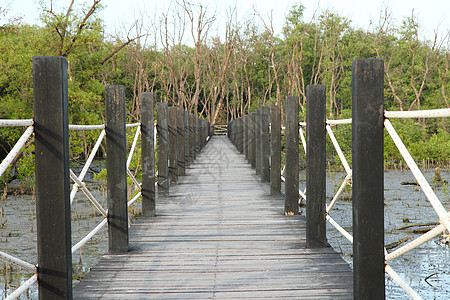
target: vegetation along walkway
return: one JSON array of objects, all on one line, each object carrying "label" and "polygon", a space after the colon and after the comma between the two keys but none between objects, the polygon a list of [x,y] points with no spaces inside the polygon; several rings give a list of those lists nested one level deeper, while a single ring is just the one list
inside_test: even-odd
[{"label": "vegetation along walkway", "polygon": [[213,137],[187,171],[187,176],[181,177],[178,185],[170,188],[170,197],[157,200],[157,218],[140,218],[130,228],[130,252],[122,255],[106,255],[74,289],[74,297],[90,299],[101,298],[109,299],[120,298],[162,299],[269,298],[333,298],[353,298],[352,281],[352,272],[349,266],[332,248],[306,249],[305,234],[305,218],[301,216],[285,216],[283,198],[269,196],[269,185],[260,183],[253,170],[226,137]]}]

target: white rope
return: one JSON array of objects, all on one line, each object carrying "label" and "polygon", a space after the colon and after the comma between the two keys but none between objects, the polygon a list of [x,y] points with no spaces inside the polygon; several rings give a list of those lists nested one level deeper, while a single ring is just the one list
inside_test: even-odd
[{"label": "white rope", "polygon": [[3,174],[12,162],[19,154],[21,150],[34,131],[34,127],[32,126],[31,126],[27,128],[27,129],[22,135],[3,161],[1,162],[0,167],[0,176],[4,175]]},{"label": "white rope", "polygon": [[353,236],[349,233],[342,227],[333,219],[327,214],[326,213],[326,218],[330,223],[333,226],[346,238],[353,244]]},{"label": "white rope", "polygon": [[412,289],[389,265],[386,264],[385,266],[385,270],[398,285],[413,299],[416,300],[423,299],[417,293],[417,292]]},{"label": "white rope", "polygon": [[422,110],[414,111],[385,111],[384,114],[386,118],[439,118],[450,117],[450,108],[445,108],[443,109]]},{"label": "white rope", "polygon": [[6,298],[5,300],[9,300],[16,299],[22,294],[28,290],[33,284],[37,282],[38,276],[37,278],[37,274],[35,274],[29,279],[25,282],[17,289]]},{"label": "white rope", "polygon": [[352,171],[338,143],[330,126],[331,125],[327,125],[326,128],[326,129],[331,140],[334,146],[343,165],[345,169],[347,174],[351,175],[352,173]]},{"label": "white rope", "polygon": [[107,217],[107,212],[106,212],[95,198],[86,187],[86,185],[78,179],[78,178],[75,173],[71,170],[69,170],[70,174],[70,176],[78,186],[82,188],[83,191],[88,198],[91,202],[103,216]]},{"label": "white rope", "polygon": [[107,218],[104,218],[93,230],[75,245],[74,245],[71,250],[73,254],[74,253],[78,250],[90,240],[103,226],[107,224]]},{"label": "white rope", "polygon": [[34,123],[33,119],[12,120],[7,119],[0,119],[0,127],[24,127],[33,126],[34,124]]},{"label": "white rope", "polygon": [[301,140],[303,147],[305,155],[306,153],[306,141],[304,135],[303,129],[300,127],[299,129]]},{"label": "white rope", "polygon": [[326,211],[328,213],[330,212],[335,203],[338,199],[345,189],[345,188],[350,182],[352,176],[349,174],[347,174],[338,191],[333,198],[329,205],[327,206]]},{"label": "white rope", "polygon": [[132,123],[130,124],[126,124],[126,128],[129,128],[138,127],[142,124],[140,123]]},{"label": "white rope", "polygon": [[128,169],[129,167],[129,166],[131,163],[132,158],[134,154],[134,153],[137,143],[140,134],[140,130],[141,126],[137,127],[136,131],[130,152],[128,156],[127,163],[126,165]]},{"label": "white rope", "polygon": [[[137,192],[139,193],[135,195],[127,204],[128,207],[132,205],[142,194],[142,192]],[[155,185],[156,187],[156,184]]]},{"label": "white rope", "polygon": [[[103,129],[98,138],[95,145],[90,154],[80,174],[77,178],[82,182],[90,166],[91,165],[100,146],[102,141],[106,134],[106,130],[104,129]],[[72,203],[78,190],[79,185],[77,184],[73,186],[70,197],[70,203]]]},{"label": "white rope", "polygon": [[348,124],[352,124],[352,119],[342,119],[338,120],[326,120],[326,124],[331,125],[339,125]]},{"label": "white rope", "polygon": [[444,232],[445,228],[444,225],[441,224],[424,234],[410,242],[390,253],[385,255],[385,261],[389,261],[415,248],[430,240]]},{"label": "white rope", "polygon": [[98,130],[105,129],[105,125],[103,124],[101,125],[69,125],[69,130],[79,131],[88,130]]},{"label": "white rope", "polygon": [[414,160],[408,151],[403,143],[389,120],[390,119],[385,119],[384,123],[385,127],[402,155],[405,161],[427,197],[433,208],[438,215],[442,224],[450,231],[450,218],[449,214],[445,209],[424,176],[420,170],[417,166]]},{"label": "white rope", "polygon": [[0,258],[4,260],[8,261],[17,265],[25,269],[35,272],[36,270],[36,266],[20,259],[10,255],[4,252],[0,251]]}]

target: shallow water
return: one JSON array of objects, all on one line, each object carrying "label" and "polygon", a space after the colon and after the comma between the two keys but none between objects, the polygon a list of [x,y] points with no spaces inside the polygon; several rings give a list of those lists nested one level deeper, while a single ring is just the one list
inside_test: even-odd
[{"label": "shallow water", "polygon": [[[449,246],[441,244],[437,238],[391,261],[391,267],[425,299],[446,299],[450,293],[450,266],[449,261],[450,253]],[[402,226],[413,223],[421,223],[438,222],[438,218],[422,191],[411,185],[400,185],[405,181],[415,181],[410,171],[400,171],[390,170],[385,173],[385,245],[405,237],[417,238],[419,234],[404,230],[395,230]],[[0,201],[0,249],[33,264],[37,261],[36,246],[35,203],[32,196],[9,196],[5,201]],[[101,216],[83,194],[79,192],[72,206],[72,243],[75,244],[102,220]],[[87,245],[73,255],[73,272],[74,284],[93,266],[107,250],[107,234],[105,226]],[[14,289],[34,274],[28,273],[13,265],[1,262],[0,280],[1,284],[0,291],[1,298],[5,297],[5,292]],[[328,223],[328,241],[351,265],[352,245]],[[352,222],[351,211],[351,200],[338,200],[331,214],[334,219],[351,233]],[[345,177],[343,172],[328,173],[327,184],[327,197],[329,201]],[[386,299],[410,299],[407,295],[386,275]],[[437,195],[448,211],[450,207],[450,187],[443,185],[434,185]],[[105,195],[96,187],[90,190],[105,208]],[[37,298],[37,285],[34,285],[21,299]],[[434,175],[434,170],[428,170],[425,174],[430,183]],[[442,178],[450,182],[450,175],[448,171],[441,171]],[[304,171],[300,176],[300,187],[304,189],[305,177]]]},{"label": "shallow water", "polygon": [[[0,229],[0,247],[2,251],[33,264],[37,263],[35,202],[34,197],[26,195],[19,195],[17,196],[8,196],[6,201],[1,201],[1,212],[0,221],[2,225]],[[75,285],[79,278],[83,276],[88,272],[89,268],[96,264],[107,249],[107,232],[105,226],[84,246],[78,251],[73,254],[73,281]],[[72,205],[72,246],[80,240],[98,224],[102,221],[103,216],[99,214],[87,198],[79,191]],[[6,293],[15,289],[22,283],[29,279],[34,273],[25,271],[14,265],[0,261],[0,281],[2,284],[0,291],[1,298],[7,297]],[[102,192],[97,189],[90,190],[103,207],[105,207],[105,198]],[[37,285],[35,284],[30,289],[27,295],[23,294],[21,299],[33,298],[37,298]]]},{"label": "shallow water", "polygon": [[[412,231],[415,229],[430,228],[434,226],[412,227],[402,231],[397,228],[413,224],[439,222],[439,218],[431,206],[422,190],[414,185],[404,185],[400,183],[416,181],[409,170],[398,171],[389,169],[384,175],[385,193],[385,245],[395,242],[403,238],[410,238],[414,239],[422,235]],[[450,249],[448,245],[443,244],[440,236],[389,262],[390,266],[416,291],[425,299],[448,299],[450,292]],[[348,231],[352,234],[352,203],[349,199],[345,200],[339,199],[329,215]],[[341,253],[346,261],[352,264],[352,244],[328,223],[327,226],[327,237],[329,242],[335,250]],[[450,209],[450,186],[446,185],[433,183],[434,169],[428,169],[424,174],[439,199],[446,209]],[[331,200],[345,177],[345,172],[328,173],[327,184],[327,204]],[[405,292],[386,274],[386,299],[409,299]],[[450,181],[450,172],[441,170],[441,175],[444,180]],[[305,180],[304,172],[301,176],[301,188],[304,188]],[[347,188],[349,192],[352,188]]]}]

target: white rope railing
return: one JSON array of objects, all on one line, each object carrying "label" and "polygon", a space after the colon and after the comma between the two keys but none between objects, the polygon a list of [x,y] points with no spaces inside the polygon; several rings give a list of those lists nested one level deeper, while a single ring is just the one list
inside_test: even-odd
[{"label": "white rope railing", "polygon": [[[34,122],[32,119],[18,120],[8,120],[2,119],[0,122],[0,127],[28,127],[13,147],[4,160],[0,163],[0,176],[2,176],[7,169],[20,153],[22,149],[32,135],[34,131]],[[1,259],[15,264],[19,266],[24,269],[34,272],[38,271],[37,270],[36,266],[4,252],[0,251],[0,257]],[[15,299],[27,290],[32,285],[37,281],[37,276],[35,273],[32,277],[22,284],[5,299]]]},{"label": "white rope railing", "polygon": [[101,125],[69,125],[69,130],[79,131],[92,130],[100,130],[105,129],[105,125],[103,124]]},{"label": "white rope railing", "polygon": [[[385,117],[384,126],[391,137],[406,163],[422,189],[431,205],[438,216],[441,224],[430,230],[424,234],[389,253],[385,250],[385,261],[387,262],[402,255],[416,248],[426,242],[450,230],[450,212],[446,210],[426,179],[420,170],[391,123],[388,118],[439,118],[450,117],[450,109],[438,109],[434,110],[414,111],[385,111]],[[352,119],[346,119],[344,120],[327,120],[327,132],[335,148],[347,174],[339,189],[326,209],[326,219],[348,240],[353,244],[353,237],[334,220],[333,220],[329,214],[334,205],[343,192],[346,186],[351,184],[352,171],[331,129],[332,125],[352,124]],[[386,273],[413,299],[422,299],[420,295],[413,289],[394,271],[390,265],[386,264],[385,269]]]},{"label": "white rope railing", "polygon": [[1,251],[0,252],[0,258],[1,258],[6,261],[8,261],[17,265],[24,269],[34,272],[36,272],[37,269],[35,265],[29,263],[13,256]]},{"label": "white rope railing", "polygon": [[[101,144],[106,134],[106,130],[103,128],[98,138],[97,139],[96,143],[93,148],[83,168],[78,177],[75,175],[76,176],[78,181],[82,182],[89,169],[89,168],[93,161]],[[70,203],[72,203],[74,199],[79,187],[81,187],[81,185],[77,184],[75,184],[72,189],[70,197]],[[72,178],[75,182],[76,180]]]},{"label": "white rope railing", "polygon": [[8,119],[0,119],[0,127],[26,127],[33,126],[34,124],[34,120],[32,119],[11,120]]},{"label": "white rope railing", "polygon": [[139,126],[131,126],[127,128],[136,127],[137,127],[133,141],[130,151],[128,155],[126,166],[128,176],[129,176],[135,186],[138,188],[139,192],[129,201],[128,202],[128,207],[132,205],[142,194],[142,185],[136,178],[129,168],[130,165],[134,154],[139,137],[141,133],[141,127],[139,122]]},{"label": "white rope railing", "polygon": [[19,154],[22,149],[25,145],[29,138],[30,138],[34,131],[34,127],[30,125],[25,131],[3,161],[0,165],[0,176],[2,176],[6,170],[14,160]]},{"label": "white rope railing", "polygon": [[389,119],[396,118],[443,118],[450,117],[450,108],[447,108],[443,109],[422,110],[412,111],[386,111],[384,112],[385,118],[391,118]]},{"label": "white rope railing", "polygon": [[71,205],[77,193],[80,188],[92,204],[103,217],[103,220],[90,232],[72,247],[72,253],[74,253],[78,250],[90,240],[103,226],[107,224],[107,210],[104,209],[96,198],[92,194],[88,189],[84,181],[85,176],[91,165],[95,157],[102,142],[106,135],[105,124],[101,125],[69,125],[69,130],[101,130],[101,131],[92,150],[87,159],[78,177],[71,169],[69,170],[70,176],[74,183],[70,196]]},{"label": "white rope railing", "polygon": [[334,227],[348,240],[353,244],[353,236],[331,217],[330,213],[338,199],[339,199],[345,190],[346,187],[352,184],[352,170],[332,130],[331,126],[351,124],[351,119],[343,119],[341,120],[326,120],[326,128],[327,134],[331,140],[332,144],[335,149],[342,164],[346,173],[345,177],[339,188],[326,208],[326,220]]},{"label": "white rope railing", "polygon": [[[403,112],[405,111],[385,111],[385,117],[384,126],[389,134],[393,141],[427,198],[439,218],[440,224],[412,241],[395,250],[390,253],[386,251],[385,260],[386,262],[398,257],[406,253],[428,241],[450,230],[450,213],[444,207],[434,191],[418,167],[413,158],[390,122],[389,118],[439,118],[450,117],[450,109],[438,109],[434,110],[414,111]],[[403,290],[414,299],[422,299],[387,263],[386,265],[386,271]]]},{"label": "white rope railing", "polygon": [[38,278],[37,274],[35,274],[25,282],[18,288],[9,295],[5,300],[11,300],[16,299],[22,294],[26,292],[32,285],[36,283]]}]

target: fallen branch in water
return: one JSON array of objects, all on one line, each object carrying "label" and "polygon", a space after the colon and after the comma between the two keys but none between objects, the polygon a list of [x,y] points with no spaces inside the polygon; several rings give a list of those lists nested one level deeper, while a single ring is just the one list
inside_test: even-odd
[{"label": "fallen branch in water", "polygon": [[441,224],[438,222],[433,222],[429,223],[414,223],[402,226],[395,229],[396,230],[404,230],[413,227],[418,227],[431,226],[435,226]]},{"label": "fallen branch in water", "polygon": [[391,243],[387,245],[385,245],[386,250],[389,250],[394,248],[410,240],[411,239],[413,238],[411,237],[405,237],[395,242]]}]

